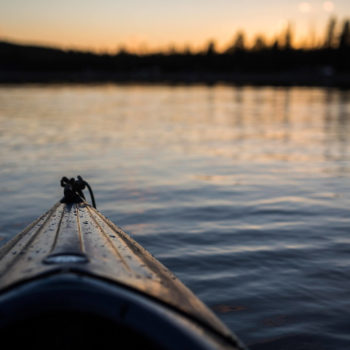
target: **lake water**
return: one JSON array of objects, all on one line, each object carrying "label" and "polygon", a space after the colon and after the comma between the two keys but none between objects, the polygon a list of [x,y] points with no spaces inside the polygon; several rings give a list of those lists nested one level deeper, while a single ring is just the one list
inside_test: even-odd
[{"label": "lake water", "polygon": [[252,349],[350,349],[350,92],[333,89],[212,86],[82,85],[0,86],[0,237],[4,243],[61,198],[60,177],[81,175],[92,185],[99,209],[127,232],[177,275],[190,288]]}]

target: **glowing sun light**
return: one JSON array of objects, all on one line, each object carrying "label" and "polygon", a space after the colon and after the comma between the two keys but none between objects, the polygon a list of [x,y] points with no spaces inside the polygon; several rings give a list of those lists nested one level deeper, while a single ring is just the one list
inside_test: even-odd
[{"label": "glowing sun light", "polygon": [[334,3],[330,1],[325,1],[323,4],[323,9],[328,12],[332,12],[334,9]]},{"label": "glowing sun light", "polygon": [[302,2],[300,3],[299,3],[298,7],[299,11],[303,13],[307,13],[311,11],[311,4],[308,2]]}]

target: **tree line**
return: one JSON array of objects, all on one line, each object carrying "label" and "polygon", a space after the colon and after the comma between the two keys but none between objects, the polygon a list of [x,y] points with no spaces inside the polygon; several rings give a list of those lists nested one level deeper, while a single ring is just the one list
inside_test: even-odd
[{"label": "tree line", "polygon": [[197,52],[191,50],[160,52],[142,54],[132,53],[122,49],[114,54],[100,54],[70,50],[63,50],[37,46],[19,45],[7,42],[0,42],[0,81],[29,80],[29,81],[44,80],[148,80],[181,79],[185,80],[208,79],[214,80],[239,79],[240,76],[249,74],[254,81],[252,74],[270,74],[272,78],[272,73],[289,73],[291,79],[299,75],[301,79],[317,79],[316,75],[327,78],[349,72],[350,52],[350,20],[346,20],[341,24],[341,29],[337,31],[337,22],[335,18],[330,18],[322,41],[315,44],[297,48],[293,46],[294,36],[292,27],[288,26],[284,32],[277,38],[269,44],[263,35],[257,35],[252,45],[247,45],[246,34],[242,31],[237,32],[231,44],[224,51],[219,52],[214,41],[210,41],[205,49]]},{"label": "tree line", "polygon": [[[236,34],[231,45],[222,52],[224,54],[232,54],[238,51],[248,51],[252,52],[268,50],[292,50],[293,48],[294,35],[292,27],[289,23],[281,34],[269,42],[262,33],[255,36],[255,39],[252,45],[248,45],[244,31],[239,30]],[[350,20],[345,20],[341,25],[341,29],[337,31],[337,18],[333,17],[328,22],[324,38],[307,43],[307,42],[300,46],[300,49],[305,50],[332,49],[336,49],[341,50],[350,47]],[[215,41],[209,41],[207,48],[205,51],[208,54],[218,54],[216,47]]]}]

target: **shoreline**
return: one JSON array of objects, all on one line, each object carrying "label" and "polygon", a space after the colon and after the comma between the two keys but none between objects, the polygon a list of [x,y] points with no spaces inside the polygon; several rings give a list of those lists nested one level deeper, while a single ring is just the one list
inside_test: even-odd
[{"label": "shoreline", "polygon": [[214,85],[219,84],[265,86],[297,86],[320,87],[327,87],[350,88],[350,73],[335,74],[329,75],[322,71],[316,72],[309,72],[299,71],[259,73],[247,72],[180,72],[168,73],[145,71],[126,72],[126,73],[107,71],[92,71],[89,70],[85,71],[0,71],[0,84],[52,83],[135,83],[158,84],[183,84],[190,85],[195,84]]}]

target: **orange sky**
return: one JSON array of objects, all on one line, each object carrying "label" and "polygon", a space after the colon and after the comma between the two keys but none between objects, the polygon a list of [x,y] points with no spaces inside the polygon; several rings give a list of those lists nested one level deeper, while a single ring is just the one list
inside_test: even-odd
[{"label": "orange sky", "polygon": [[303,41],[311,42],[317,40],[317,36],[324,35],[325,26],[330,16],[336,16],[340,21],[350,17],[350,0],[321,1],[247,0],[243,1],[229,0],[180,0],[167,2],[158,0],[130,0],[126,2],[111,0],[63,0],[59,1],[35,0],[13,0],[0,4],[0,39],[70,48],[115,52],[120,45],[134,51],[153,51],[159,49],[164,50],[174,46],[182,50],[186,45],[196,49],[202,49],[210,39],[216,40],[219,49],[225,48],[231,41],[237,30],[242,29],[247,33],[248,39],[253,39],[256,33],[264,33],[269,39],[281,32],[290,22],[295,32],[295,43]]}]

